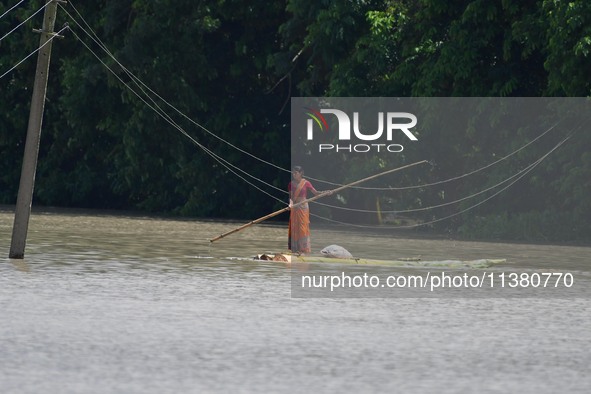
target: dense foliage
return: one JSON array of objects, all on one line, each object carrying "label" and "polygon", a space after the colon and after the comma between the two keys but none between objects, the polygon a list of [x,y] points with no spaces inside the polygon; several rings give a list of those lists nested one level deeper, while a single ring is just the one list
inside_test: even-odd
[{"label": "dense foliage", "polygon": [[[358,0],[287,0],[283,2],[224,0],[99,0],[90,2],[74,1],[59,7],[56,29],[67,21],[73,30],[54,43],[35,193],[35,204],[71,207],[133,209],[200,217],[254,218],[284,206],[289,164],[290,117],[289,98],[299,96],[404,96],[431,97],[590,96],[591,87],[591,3],[585,0]],[[591,237],[591,134],[584,127],[515,187],[471,212],[428,227],[472,236],[553,241],[589,241]],[[0,204],[15,203],[35,67],[34,56],[0,79]],[[440,171],[459,172],[480,166],[525,144],[536,134],[494,135],[468,131],[437,136],[440,149],[432,150],[430,159],[441,164]],[[466,182],[443,195],[442,190],[421,191],[420,204],[431,205],[480,190],[542,156],[554,143],[534,145],[500,173],[492,174],[484,185],[481,179]],[[0,41],[0,75],[37,48],[39,36],[30,30],[41,26],[42,12]],[[44,5],[44,0],[31,0],[0,18],[0,37]],[[436,171],[420,174],[415,171],[407,173],[407,183],[437,181],[442,175]],[[418,195],[401,196],[396,202],[399,209],[417,207]],[[203,149],[210,150],[234,166],[228,169]],[[415,220],[429,220],[434,213],[420,212],[412,215]],[[0,1],[0,16],[16,2]],[[250,176],[276,186],[278,191],[256,182]],[[270,196],[245,182],[244,178],[267,191]],[[267,164],[242,152],[248,152],[273,164]],[[421,159],[410,153],[402,161]],[[98,45],[104,42],[112,57]]]}]

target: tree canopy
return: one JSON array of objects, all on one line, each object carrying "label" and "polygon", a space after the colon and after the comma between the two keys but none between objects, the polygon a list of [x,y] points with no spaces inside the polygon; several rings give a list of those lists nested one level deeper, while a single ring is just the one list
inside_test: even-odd
[{"label": "tree canopy", "polygon": [[[69,1],[59,7],[56,27],[68,22],[65,39],[54,41],[35,193],[35,204],[69,207],[131,209],[188,216],[243,219],[257,217],[284,206],[290,163],[290,98],[305,96],[346,97],[589,97],[591,90],[591,3],[585,0],[455,0],[288,0],[276,2],[228,0],[99,0],[90,2]],[[435,224],[430,229],[480,237],[562,241],[590,241],[591,134],[583,128],[541,164],[540,168],[504,195],[485,204],[475,212]],[[15,204],[35,68],[34,55],[0,78],[0,169],[0,204]],[[438,141],[429,156],[447,169],[464,170],[467,161],[473,166],[483,165],[527,143],[537,135],[532,131],[487,133],[474,129],[429,136]],[[0,76],[36,49],[42,12],[27,20],[45,1],[31,0],[5,14],[0,21]],[[417,201],[434,204],[475,191],[506,177],[507,171],[464,183],[443,197],[441,190],[425,191],[396,200],[399,209],[416,207]],[[545,153],[556,141],[532,146],[512,162],[513,173]],[[408,173],[408,182],[439,180],[442,173]],[[0,16],[15,2],[0,1]],[[428,220],[430,213],[416,213],[415,220]],[[399,159],[409,161],[419,159],[411,152]]]}]

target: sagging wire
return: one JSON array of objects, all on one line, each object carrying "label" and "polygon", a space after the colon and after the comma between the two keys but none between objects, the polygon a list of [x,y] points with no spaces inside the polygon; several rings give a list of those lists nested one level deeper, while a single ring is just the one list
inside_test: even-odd
[{"label": "sagging wire", "polygon": [[[290,172],[290,171],[276,165],[260,158],[234,145],[215,134],[183,113],[154,91],[145,84],[116,59],[114,56],[102,42],[98,36],[75,7],[71,0],[69,3],[72,7],[78,16],[92,33],[91,35],[79,24],[65,8],[63,9],[81,29],[115,61],[134,81],[147,97],[150,96],[143,90],[142,86],[151,93],[161,100],[168,106],[189,121],[207,133],[236,150],[264,163],[280,170]],[[526,148],[555,128],[556,123],[541,134],[521,147],[507,155],[480,168],[464,174],[444,180],[431,183],[404,187],[375,188],[359,186],[351,187],[366,190],[386,190],[390,191],[405,190],[428,187],[442,184],[458,180],[485,170],[514,155]],[[340,184],[314,178],[307,176],[308,179],[335,186],[343,186]],[[330,206],[339,209],[341,207],[318,203],[318,204]],[[279,189],[284,193],[287,191]],[[397,211],[401,213],[406,211]]]},{"label": "sagging wire", "polygon": [[135,81],[136,85],[140,84],[151,93],[164,102],[169,107],[181,116],[208,134],[234,149],[244,154],[265,164],[285,172],[292,172],[288,169],[285,169],[261,158],[231,143],[212,132],[204,126],[194,120],[175,107],[145,84],[128,70],[125,66],[120,63],[102,42],[98,36],[75,7],[71,1],[67,2],[74,10],[78,16],[90,31],[92,34],[91,36],[72,16],[63,6],[62,8],[83,31],[110,56],[131,78]]},{"label": "sagging wire", "polygon": [[[262,181],[228,162],[198,142],[185,131],[167,114],[162,109],[145,91],[142,86],[149,91],[182,116],[206,132],[235,149],[267,164],[285,171],[289,171],[277,166],[235,146],[214,134],[206,128],[188,117],[151,89],[136,77],[115,58],[102,43],[91,35],[65,10],[72,20],[96,43],[129,75],[144,94],[153,102],[157,109],[148,103],[126,83],[122,80],[74,33],[77,37],[98,60],[106,67],[130,90],[147,105],[188,138],[196,145],[202,149],[228,170],[258,190],[279,201],[284,202],[249,182],[228,167],[230,166],[255,179],[277,190],[285,191]],[[432,221],[410,226],[399,226],[395,228],[405,228],[422,226],[453,217],[473,208],[487,201],[512,185],[528,173],[548,155],[531,164],[523,170],[495,185],[472,195],[455,201],[442,204],[435,206],[403,211],[391,211],[397,213],[420,211],[441,207],[469,199],[493,189],[517,177],[517,179],[490,197],[464,210],[449,216]],[[381,190],[404,190],[437,185],[463,178],[488,168],[502,161],[524,149],[552,130],[557,125],[555,124],[543,133],[515,151],[481,168],[453,178],[428,184],[397,188],[375,188],[359,187],[360,189]],[[96,37],[96,35],[77,10],[73,7],[76,12]],[[566,139],[555,147],[556,150]],[[321,181],[333,185],[339,184]],[[326,221],[331,219],[322,218]]]},{"label": "sagging wire", "polygon": [[440,181],[425,184],[402,187],[388,187],[384,188],[359,186],[358,189],[384,191],[398,191],[429,187],[438,185],[454,181],[473,175],[501,162],[518,153],[544,136],[552,130],[558,125],[559,121],[544,131],[544,132],[516,150],[502,157],[497,160],[477,169],[464,174]]},{"label": "sagging wire", "polygon": [[63,28],[53,35],[44,43],[24,58],[7,71],[1,75],[0,76],[0,80],[11,72],[30,57],[39,51],[48,44],[65,30],[68,29],[68,26],[64,26]]},{"label": "sagging wire", "polygon": [[[228,166],[232,166],[231,164],[208,149],[196,141],[190,136],[163,111],[161,107],[150,98],[150,99],[158,109],[157,110],[146,102],[147,105],[158,113],[182,133],[189,138],[198,146],[215,159],[222,165],[234,174],[256,188],[258,190],[266,194],[279,201],[284,202],[259,188],[253,185],[235,172],[229,169]],[[477,196],[495,188],[507,182],[521,174],[529,172],[528,170],[532,168],[532,164],[525,169],[497,184],[484,190],[472,195],[455,201],[442,204],[435,206],[403,211],[393,211],[397,213],[420,211],[426,210],[449,205]],[[537,137],[512,153],[480,169],[453,179],[456,179],[470,175],[489,167],[513,155],[522,150],[553,129],[556,125],[553,126]],[[137,81],[141,82],[132,74],[106,50],[106,51],[122,68],[137,83]],[[130,86],[118,78],[121,82],[145,102]],[[83,27],[78,24],[76,20],[70,16],[79,27],[81,27],[84,32],[90,36]],[[147,97],[149,96],[138,84],[138,86]],[[272,187],[283,192],[283,190],[279,189],[272,185],[266,185]],[[103,63],[115,76],[117,75],[107,66]],[[156,94],[161,99],[170,106],[171,105]],[[446,183],[443,181],[435,183],[436,184]],[[248,175],[250,175],[240,169],[237,169]],[[104,45],[97,43],[98,44],[104,49]],[[92,51],[88,46],[87,48],[92,52]],[[331,219],[323,218],[325,220],[329,220]],[[141,85],[146,86],[145,84],[141,83]],[[92,53],[98,58],[94,52]],[[147,88],[152,92],[152,89]],[[444,220],[445,218],[439,219]],[[424,225],[429,223],[424,223]]]},{"label": "sagging wire", "polygon": [[0,19],[1,19],[10,12],[17,7],[26,0],[20,0],[19,2],[6,11],[1,15],[0,14]]},{"label": "sagging wire", "polygon": [[272,188],[283,191],[275,186],[267,183],[249,174],[245,171],[235,166],[219,156],[199,142],[190,135],[167,114],[162,109],[152,98],[148,97],[153,103],[154,105],[149,103],[127,83],[120,78],[81,38],[77,35],[75,31],[70,28],[70,30],[75,37],[85,46],[87,50],[97,58],[102,65],[106,68],[128,89],[150,108],[180,132],[192,142],[215,160],[221,165],[233,174],[251,186],[270,197],[286,205],[287,203],[283,200],[267,192],[240,175],[231,168],[233,168],[254,179]]},{"label": "sagging wire", "polygon": [[411,225],[391,226],[375,226],[361,225],[341,222],[316,215],[311,213],[311,215],[332,223],[352,227],[378,229],[407,229],[420,227],[436,223],[460,215],[477,207],[483,204],[506,190],[530,172],[552,153],[562,145],[569,139],[570,139],[574,132],[573,132],[557,144],[549,151],[533,163],[528,166],[527,171],[524,171],[520,176],[503,188],[485,199],[467,208],[453,214],[440,218],[425,222],[423,222]]},{"label": "sagging wire", "polygon": [[[20,27],[31,19],[41,11],[46,8],[49,3],[47,3],[44,5],[26,19],[18,25],[3,36],[0,38],[0,42]],[[2,16],[2,17],[12,10],[12,8],[11,9],[5,12]],[[19,5],[17,3],[17,5],[13,7],[14,8]]]},{"label": "sagging wire", "polygon": [[[384,214],[393,214],[408,213],[424,211],[443,207],[459,203],[461,202],[478,196],[496,188],[508,182],[537,164],[537,159],[535,162],[531,163],[523,169],[517,172],[509,177],[494,185],[470,195],[455,200],[435,205],[425,207],[402,210],[384,210],[378,211]],[[368,210],[336,206],[324,204],[319,202],[314,202],[318,205],[323,205],[328,207],[346,211],[350,211],[364,213],[377,213],[377,210]]]}]

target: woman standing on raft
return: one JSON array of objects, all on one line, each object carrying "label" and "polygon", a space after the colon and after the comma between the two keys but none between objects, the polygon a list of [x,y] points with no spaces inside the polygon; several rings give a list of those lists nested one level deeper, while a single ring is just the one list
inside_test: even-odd
[{"label": "woman standing on raft", "polygon": [[308,198],[308,190],[314,195],[329,193],[331,192],[318,192],[309,181],[303,178],[304,171],[301,166],[294,166],[292,172],[293,180],[289,183],[288,188],[290,199],[289,205],[291,209],[290,214],[288,237],[288,248],[293,253],[311,253],[309,208],[308,203],[294,206]]}]

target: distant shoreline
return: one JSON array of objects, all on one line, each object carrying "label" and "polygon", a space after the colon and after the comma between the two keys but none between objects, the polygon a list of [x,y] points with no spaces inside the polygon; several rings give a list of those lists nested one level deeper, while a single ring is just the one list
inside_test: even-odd
[{"label": "distant shoreline", "polygon": [[[166,220],[207,222],[234,223],[238,226],[247,223],[250,219],[207,218],[180,216],[162,213],[156,213],[143,211],[87,208],[77,208],[42,206],[32,206],[32,214],[58,214],[72,216],[79,215],[124,217],[133,218],[148,218]],[[587,242],[550,242],[515,240],[499,238],[491,239],[479,239],[462,237],[456,234],[440,233],[428,231],[419,231],[413,228],[406,228],[394,229],[385,227],[366,229],[361,230],[366,234],[381,237],[387,236],[400,239],[448,240],[453,241],[499,243],[534,245],[548,245],[582,247],[591,247],[591,240]],[[316,222],[312,219],[312,231],[320,231],[325,230],[337,232],[341,231],[348,233],[360,230],[353,228],[348,228],[344,226],[332,225]],[[256,225],[258,226],[287,227],[287,221],[270,220]],[[0,213],[9,213],[14,214],[15,205],[0,204]]]}]

